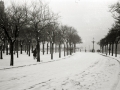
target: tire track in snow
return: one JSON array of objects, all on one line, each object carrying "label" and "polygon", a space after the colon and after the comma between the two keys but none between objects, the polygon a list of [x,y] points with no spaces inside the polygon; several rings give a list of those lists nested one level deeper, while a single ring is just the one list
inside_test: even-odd
[{"label": "tire track in snow", "polygon": [[113,70],[114,71],[116,67],[115,68],[115,64],[112,63],[115,63],[108,60],[104,60],[102,59],[100,60],[97,62],[96,62],[89,67],[87,69],[80,73],[66,78],[54,79],[52,80],[46,85],[42,87],[37,88],[39,89],[34,89],[34,88],[31,90],[110,90],[111,87],[106,87],[110,84],[107,82],[111,82],[110,77],[112,77],[113,79],[114,74]]},{"label": "tire track in snow", "polygon": [[[42,82],[35,84],[25,89],[22,90],[28,90],[32,89],[37,86],[42,84],[44,84],[51,81],[51,79],[48,80],[43,82]],[[43,85],[43,86],[44,86],[45,85]]]},{"label": "tire track in snow", "polygon": [[8,82],[14,80],[19,80],[23,78],[28,77],[24,75],[24,76],[19,77],[15,78],[12,78],[8,80],[1,80],[0,83],[4,82]]},{"label": "tire track in snow", "polygon": [[[27,78],[22,78],[22,76],[19,77],[19,74],[17,78],[13,75],[12,78],[7,78],[7,79],[3,78],[5,82],[3,82],[0,84],[1,86],[0,87],[3,88],[3,90],[15,90],[15,88],[17,88],[18,87],[19,90],[23,90],[25,88],[31,86],[32,87],[32,85],[34,85],[35,84],[36,87],[36,84],[35,83],[31,83],[32,82],[36,81],[36,83],[39,83],[38,78],[35,77],[31,77],[36,75],[31,75],[31,74],[29,75],[29,73],[27,73],[29,76],[26,76]],[[56,61],[64,60],[65,58],[68,58],[72,56],[67,56],[68,57],[61,58],[56,60]],[[28,84],[28,85],[24,86],[26,84],[26,81],[27,81],[27,83],[30,83],[30,84]],[[50,62],[55,62],[55,61],[50,61]],[[32,73],[32,74],[35,74],[35,73]],[[30,81],[29,78],[31,78]],[[11,84],[11,81],[13,84]],[[7,80],[6,82],[5,80]],[[19,84],[21,84],[20,86]],[[12,89],[13,87],[14,89]],[[24,73],[23,76],[24,76]],[[48,80],[46,79],[46,80]],[[8,87],[8,86],[10,86]],[[49,62],[48,62],[49,63]],[[34,66],[33,66],[34,67]],[[29,67],[28,67],[29,68]],[[20,68],[21,69],[21,68]],[[23,68],[24,69],[24,68]],[[15,69],[16,70],[16,69]],[[3,71],[4,72],[4,71]],[[7,72],[7,71],[6,71]],[[21,75],[21,74],[20,74]],[[35,78],[35,79],[34,78]],[[49,78],[48,78],[49,79]],[[23,86],[22,85],[23,85]],[[20,89],[19,88],[20,88]]]}]

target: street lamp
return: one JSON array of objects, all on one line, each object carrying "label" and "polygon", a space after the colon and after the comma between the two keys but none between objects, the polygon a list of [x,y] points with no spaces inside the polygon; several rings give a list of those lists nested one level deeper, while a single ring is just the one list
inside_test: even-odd
[{"label": "street lamp", "polygon": [[96,51],[94,49],[94,42],[95,44],[94,37],[92,42],[93,44],[93,48],[92,52]]}]

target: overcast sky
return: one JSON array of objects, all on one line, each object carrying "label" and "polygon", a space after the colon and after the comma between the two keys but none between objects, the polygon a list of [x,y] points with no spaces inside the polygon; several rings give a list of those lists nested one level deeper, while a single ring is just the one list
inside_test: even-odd
[{"label": "overcast sky", "polygon": [[[67,25],[72,26],[77,30],[82,39],[83,43],[81,46],[84,48],[86,47],[88,49],[92,49],[92,41],[94,36],[96,43],[102,38],[107,34],[108,30],[108,28],[111,28],[111,26],[114,22],[114,20],[111,13],[109,11],[109,6],[117,2],[119,0],[42,0],[45,2],[49,3],[49,6],[52,11],[56,13],[59,13],[59,16],[61,16],[60,20],[63,25]],[[37,1],[35,0],[14,0],[17,2],[21,2],[25,1],[29,3],[31,1]],[[4,0],[4,1],[7,6],[10,2],[10,0]],[[96,44],[95,45],[95,49],[98,49],[98,45]]]}]

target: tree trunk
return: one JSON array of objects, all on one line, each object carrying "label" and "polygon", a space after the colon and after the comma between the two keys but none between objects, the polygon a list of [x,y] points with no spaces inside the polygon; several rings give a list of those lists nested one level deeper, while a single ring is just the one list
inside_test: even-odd
[{"label": "tree trunk", "polygon": [[70,43],[70,55],[72,55],[72,48]]},{"label": "tree trunk", "polygon": [[111,48],[111,44],[109,44],[109,56],[110,54]]},{"label": "tree trunk", "polygon": [[37,42],[37,62],[40,62],[40,45],[38,39]]},{"label": "tree trunk", "polygon": [[104,53],[104,46],[102,46],[102,53]]},{"label": "tree trunk", "polygon": [[55,44],[55,54],[57,51],[57,44]]},{"label": "tree trunk", "polygon": [[72,53],[74,53],[74,44],[72,44]]},{"label": "tree trunk", "polygon": [[61,44],[59,44],[59,58],[61,58]]},{"label": "tree trunk", "polygon": [[0,59],[3,59],[2,49],[1,51],[1,55]]},{"label": "tree trunk", "polygon": [[13,50],[14,44],[11,40],[10,45],[10,53],[11,57],[10,66],[13,66],[14,64]]},{"label": "tree trunk", "polygon": [[106,46],[106,56],[108,53],[108,43]]},{"label": "tree trunk", "polygon": [[30,57],[30,41],[29,44],[28,51]]},{"label": "tree trunk", "polygon": [[112,56],[113,56],[114,44],[113,42],[112,45]]},{"label": "tree trunk", "polygon": [[105,46],[105,55],[106,53],[106,44]]},{"label": "tree trunk", "polygon": [[114,44],[116,45],[115,48],[115,57],[117,57],[117,49],[118,43]]},{"label": "tree trunk", "polygon": [[105,44],[103,47],[103,53],[105,53]]},{"label": "tree trunk", "polygon": [[51,59],[53,59],[53,47],[54,43],[51,43]]},{"label": "tree trunk", "polygon": [[19,57],[18,53],[19,49],[18,51],[19,48],[18,43],[18,39],[17,42],[17,59]]},{"label": "tree trunk", "polygon": [[50,55],[51,53],[51,42],[50,44]]},{"label": "tree trunk", "polygon": [[1,55],[0,59],[3,59],[3,54],[2,53],[3,49],[2,48],[2,44],[1,47],[1,53],[0,57]]},{"label": "tree trunk", "polygon": [[64,45],[64,57],[65,55],[65,43]]},{"label": "tree trunk", "polygon": [[44,47],[44,42],[43,45],[43,56],[44,54],[44,50],[45,52]]},{"label": "tree trunk", "polygon": [[53,53],[55,52],[54,49],[55,51],[54,46],[54,42],[52,47],[53,51],[52,49]]},{"label": "tree trunk", "polygon": [[68,42],[67,44],[67,56],[68,54]]},{"label": "tree trunk", "polygon": [[48,53],[48,42],[47,44],[47,55]]},{"label": "tree trunk", "polygon": [[21,55],[22,53],[22,44],[20,44],[21,50]]}]

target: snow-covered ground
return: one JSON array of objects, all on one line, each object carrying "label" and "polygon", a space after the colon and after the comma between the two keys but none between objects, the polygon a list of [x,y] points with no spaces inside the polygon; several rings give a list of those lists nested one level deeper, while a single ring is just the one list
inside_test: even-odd
[{"label": "snow-covered ground", "polygon": [[0,59],[0,70],[3,69],[7,69],[11,68],[22,67],[31,65],[35,64],[33,65],[38,64],[39,64],[47,62],[50,62],[56,60],[62,59],[66,57],[69,57],[70,55],[64,57],[64,53],[62,51],[61,56],[61,58],[59,58],[59,54],[57,53],[52,54],[54,55],[53,60],[51,60],[51,55],[50,54],[46,54],[45,52],[44,56],[41,51],[40,55],[41,53],[40,58],[40,63],[38,63],[36,59],[33,58],[33,53],[29,54],[31,55],[29,57],[24,51],[23,54],[19,54],[19,56],[18,54],[19,58],[17,58],[17,54],[14,55],[14,66],[11,67],[10,64],[10,55],[6,55],[4,52],[3,57],[3,59]]},{"label": "snow-covered ground", "polygon": [[[4,57],[4,60],[0,60],[0,86],[0,90],[119,90],[120,86],[119,79],[120,81],[120,65],[118,61],[117,60],[110,57],[106,57],[101,55],[97,53],[92,53],[86,52],[88,53],[82,52],[78,52],[70,56],[63,57],[63,53],[61,59],[58,58],[58,54],[56,53],[54,56],[54,60],[52,60],[50,59],[50,55],[41,55],[41,60],[43,61],[39,63],[34,60],[32,56],[30,57],[24,54],[19,57],[21,58],[17,59],[15,57],[15,66],[13,66],[17,68],[11,68],[9,65],[8,56]],[[19,66],[23,66],[24,67],[19,67]]]},{"label": "snow-covered ground", "polygon": [[[112,53],[111,52],[109,56],[109,54],[106,55],[105,53],[103,54],[104,53],[100,54],[106,57],[109,57],[114,60],[116,60],[119,64],[120,66],[120,54],[116,55],[118,56],[116,58],[114,53],[112,57]],[[118,77],[118,81],[115,86],[115,89],[112,90],[120,90],[120,80],[119,82],[120,78],[120,73],[119,71]]]}]

